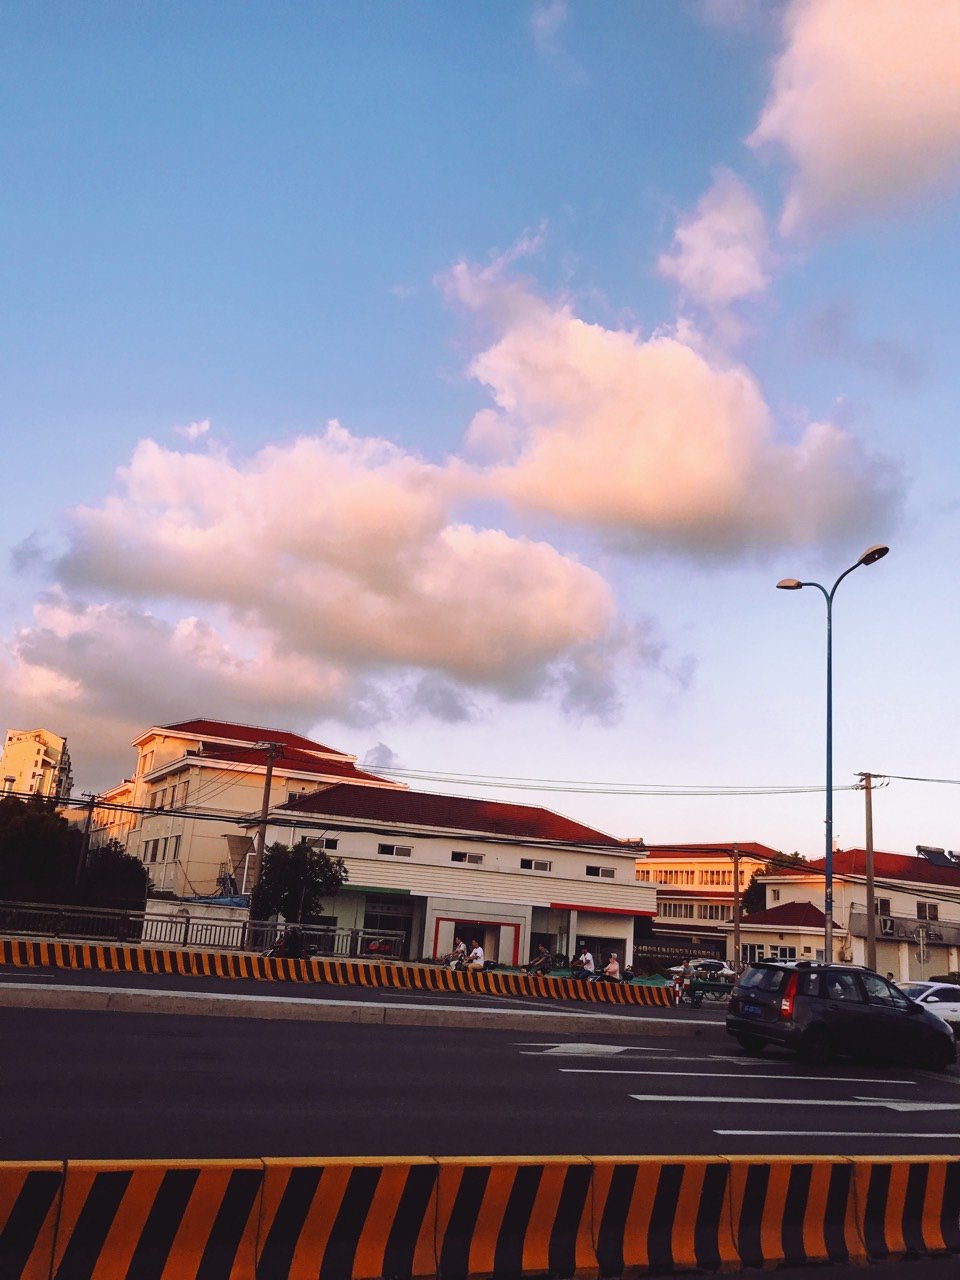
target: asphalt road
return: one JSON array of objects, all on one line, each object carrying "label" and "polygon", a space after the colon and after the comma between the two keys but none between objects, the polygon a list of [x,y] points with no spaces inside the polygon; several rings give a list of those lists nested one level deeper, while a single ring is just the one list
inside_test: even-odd
[{"label": "asphalt road", "polygon": [[370,1025],[2,1008],[0,1012],[0,1158],[238,1158],[251,1156],[525,1154],[956,1154],[960,1132],[960,1075],[848,1063],[813,1069],[772,1051],[759,1060],[743,1056],[732,1042],[680,1028],[675,1036],[586,1036],[516,1031]]}]

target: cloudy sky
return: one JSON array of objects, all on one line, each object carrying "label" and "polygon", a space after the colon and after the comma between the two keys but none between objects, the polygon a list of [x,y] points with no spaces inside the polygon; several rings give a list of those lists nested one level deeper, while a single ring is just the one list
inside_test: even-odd
[{"label": "cloudy sky", "polygon": [[[0,511],[0,728],[44,725],[68,736],[81,791],[114,783],[132,766],[131,738],[150,724],[199,715],[299,730],[372,762],[431,773],[578,782],[579,790],[487,791],[552,806],[614,833],[661,841],[751,839],[816,855],[822,850],[824,794],[736,794],[823,785],[825,604],[817,591],[776,592],[783,576],[829,584],[872,543],[889,543],[891,555],[843,581],[834,610],[835,782],[846,789],[860,773],[960,779],[956,737],[960,446],[957,431],[960,168],[960,8],[951,0],[688,0],[491,0],[481,5],[353,0],[349,3],[30,4],[5,5],[0,75],[3,501]],[[894,780],[875,797],[877,847],[960,846],[957,786]],[[863,795],[838,791],[835,833],[842,847],[863,843]],[[622,788],[689,794],[604,794]]]}]

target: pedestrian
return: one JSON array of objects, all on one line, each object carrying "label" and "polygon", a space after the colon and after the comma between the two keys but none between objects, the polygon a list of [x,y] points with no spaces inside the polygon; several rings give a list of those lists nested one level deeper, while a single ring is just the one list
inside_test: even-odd
[{"label": "pedestrian", "polygon": [[676,1004],[681,1004],[685,996],[690,1000],[693,969],[689,958],[685,958],[674,978],[674,991]]}]

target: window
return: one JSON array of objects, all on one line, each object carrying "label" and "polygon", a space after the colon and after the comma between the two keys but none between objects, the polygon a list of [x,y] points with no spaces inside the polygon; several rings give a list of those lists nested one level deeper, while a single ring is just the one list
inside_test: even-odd
[{"label": "window", "polygon": [[157,860],[159,845],[159,839],[153,839],[146,842],[144,849],[144,861],[155,863]]},{"label": "window", "polygon": [[400,846],[392,844],[384,844],[382,843],[378,845],[378,855],[382,856],[403,857],[409,858],[412,854],[412,847],[408,846]]},{"label": "window", "polygon": [[452,851],[451,856],[451,861],[455,863],[478,865],[482,864],[484,859],[482,854],[473,852]]},{"label": "window", "polygon": [[587,865],[585,869],[585,874],[592,877],[612,879],[615,875],[614,869],[606,867]]},{"label": "window", "polygon": [[640,870],[637,874],[637,879],[642,882],[650,883],[650,874],[649,870]]},{"label": "window", "polygon": [[828,974],[826,979],[827,989],[827,997],[832,1000],[842,1000],[848,1003],[864,1003],[864,998],[855,975],[838,971],[833,971]]},{"label": "window", "polygon": [[875,898],[875,912],[879,915],[890,915],[890,898],[879,898]]},{"label": "window", "polygon": [[520,858],[520,870],[529,870],[541,872],[548,872],[552,871],[552,861],[529,858]]},{"label": "window", "polygon": [[326,852],[338,850],[338,838],[332,838],[320,837],[306,840],[310,848]]},{"label": "window", "polygon": [[771,959],[786,960],[792,960],[796,959],[796,947],[787,945],[771,945],[770,952]]},{"label": "window", "polygon": [[935,921],[939,921],[939,911],[937,903],[929,902],[917,902],[917,918],[922,920]]},{"label": "window", "polygon": [[774,902],[780,902],[780,889],[771,889],[771,900]]},{"label": "window", "polygon": [[666,918],[692,919],[694,914],[694,907],[692,903],[681,903],[665,902],[660,905],[659,914]]},{"label": "window", "polygon": [[728,920],[731,916],[732,909],[729,905],[713,904],[700,905],[697,910],[697,918],[701,920]]}]

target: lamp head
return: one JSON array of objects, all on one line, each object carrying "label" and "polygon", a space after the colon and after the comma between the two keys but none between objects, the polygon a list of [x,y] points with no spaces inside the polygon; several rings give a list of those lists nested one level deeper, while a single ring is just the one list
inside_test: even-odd
[{"label": "lamp head", "polygon": [[889,550],[888,546],[881,544],[876,544],[869,547],[860,557],[857,563],[859,565],[870,565],[881,559],[888,554]]},{"label": "lamp head", "polygon": [[779,581],[776,585],[778,589],[789,590],[800,590],[803,584],[799,580],[791,578],[786,578]]}]

